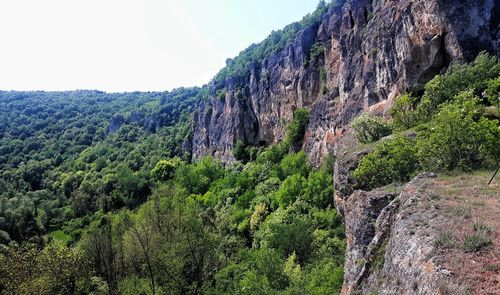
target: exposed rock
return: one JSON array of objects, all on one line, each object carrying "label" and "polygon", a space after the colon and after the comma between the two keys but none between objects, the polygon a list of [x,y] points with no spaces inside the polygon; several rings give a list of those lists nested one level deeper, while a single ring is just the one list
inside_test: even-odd
[{"label": "exposed rock", "polygon": [[350,176],[351,172],[355,170],[363,156],[367,155],[370,151],[369,149],[356,152],[337,157],[334,168],[334,189],[335,187],[334,203],[335,207],[340,215],[344,217],[345,207],[345,203],[348,198],[355,190],[357,186],[354,178]]},{"label": "exposed rock", "polygon": [[[198,159],[204,155],[213,155],[227,162],[233,161],[231,149],[238,138],[250,144],[271,144],[283,139],[286,126],[292,118],[294,109],[298,107],[311,108],[311,119],[306,134],[303,147],[313,164],[317,167],[326,153],[333,153],[336,142],[343,134],[344,126],[362,111],[384,114],[391,105],[394,98],[406,91],[420,92],[425,83],[442,70],[452,61],[474,58],[479,51],[486,50],[499,55],[499,5],[493,0],[465,1],[423,0],[358,0],[348,1],[341,7],[332,9],[325,14],[321,22],[303,30],[282,49],[259,64],[253,64],[249,76],[239,79],[229,79],[221,84],[213,82],[210,100],[200,105],[193,137],[193,158]],[[322,42],[326,52],[316,60],[309,62],[309,52],[314,42]],[[326,72],[326,82],[320,79],[320,70],[323,66]],[[223,99],[216,98],[217,90],[226,91]],[[329,90],[323,94],[322,88]]]},{"label": "exposed rock", "polygon": [[438,262],[439,252],[435,247],[435,241],[441,226],[445,223],[446,219],[433,204],[433,195],[428,185],[434,174],[422,174],[406,185],[401,193],[390,202],[392,194],[386,193],[379,189],[371,192],[357,191],[347,199],[345,211],[347,242],[344,283],[342,294],[402,294],[437,294],[441,283],[452,284],[452,279],[446,269],[441,269]]}]

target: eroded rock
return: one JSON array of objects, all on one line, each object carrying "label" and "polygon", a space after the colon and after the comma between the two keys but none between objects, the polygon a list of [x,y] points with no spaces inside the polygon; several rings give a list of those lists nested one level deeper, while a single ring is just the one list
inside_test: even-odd
[{"label": "eroded rock", "polygon": [[[286,127],[292,118],[294,110],[299,107],[311,108],[311,117],[303,147],[313,165],[318,166],[325,154],[333,153],[336,142],[342,135],[346,125],[362,111],[384,114],[392,104],[394,98],[406,91],[421,92],[424,84],[455,60],[471,60],[483,49],[499,55],[499,39],[498,4],[493,0],[468,1],[418,0],[387,0],[381,1],[357,0],[346,2],[342,7],[332,9],[325,14],[321,22],[303,30],[281,50],[258,64],[252,65],[249,76],[211,84],[212,94],[210,100],[201,104],[197,116],[193,139],[193,158],[198,159],[205,155],[213,155],[227,162],[233,161],[232,148],[237,139],[256,145],[275,143],[283,139]],[[325,49],[324,55],[313,61],[309,61],[309,51],[315,42],[321,42]],[[323,68],[327,78],[322,81],[320,72]],[[219,89],[226,94],[221,98],[216,97]]]}]

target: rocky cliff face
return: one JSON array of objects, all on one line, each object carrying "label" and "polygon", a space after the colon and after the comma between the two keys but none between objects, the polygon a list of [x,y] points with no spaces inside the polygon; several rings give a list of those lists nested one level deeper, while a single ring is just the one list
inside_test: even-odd
[{"label": "rocky cliff face", "polygon": [[438,228],[446,221],[432,203],[433,195],[426,191],[427,180],[436,177],[430,173],[416,178],[406,186],[400,194],[378,190],[370,192],[357,191],[349,197],[345,205],[346,217],[346,232],[348,241],[345,270],[344,284],[342,294],[386,294],[437,294],[440,285],[451,285],[448,281],[448,271],[439,267],[436,262],[438,254],[435,244]]},{"label": "rocky cliff face", "polygon": [[[210,99],[201,105],[195,119],[195,130],[193,138],[193,156],[195,160],[205,155],[212,155],[227,163],[233,160],[232,147],[238,138],[252,145],[276,143],[284,137],[286,125],[292,118],[294,108],[303,107],[311,109],[311,117],[303,147],[314,165],[318,165],[325,154],[333,152],[336,141],[343,134],[346,124],[362,111],[384,113],[390,106],[394,98],[406,91],[418,92],[422,90],[423,85],[452,61],[474,58],[479,51],[486,50],[498,54],[500,47],[499,28],[500,4],[493,0],[464,1],[424,0],[353,0],[330,10],[323,16],[322,21],[303,30],[281,50],[259,63],[253,65],[247,77],[211,84],[212,92]],[[317,41],[325,48],[324,54],[312,60],[309,51]],[[223,89],[225,96],[216,98],[216,91]]]}]

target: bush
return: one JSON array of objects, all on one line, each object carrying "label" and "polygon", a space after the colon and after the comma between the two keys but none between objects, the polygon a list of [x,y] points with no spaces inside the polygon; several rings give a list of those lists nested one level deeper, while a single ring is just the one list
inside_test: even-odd
[{"label": "bush", "polygon": [[396,99],[392,108],[390,112],[393,120],[393,124],[396,129],[404,130],[415,126],[418,120],[414,111],[414,107],[416,99],[409,94],[404,94],[404,95]]},{"label": "bush", "polygon": [[307,157],[303,151],[293,154],[289,154],[284,157],[281,162],[281,170],[284,178],[292,175],[297,173],[305,177],[307,177],[311,169],[308,162]]},{"label": "bush", "polygon": [[376,146],[374,151],[363,158],[359,164],[356,170],[352,172],[352,176],[358,181],[358,185],[361,189],[365,189],[369,190],[378,187],[389,184],[395,181],[408,181],[415,173],[419,167],[417,155],[417,150],[413,141],[403,137],[396,137],[396,138],[385,141]]},{"label": "bush", "polygon": [[472,91],[467,91],[457,96],[454,102],[448,103],[442,107],[440,111],[436,116],[431,128],[420,136],[418,140],[419,152],[419,159],[424,169],[435,171],[438,170],[451,170],[457,168],[467,170],[474,169],[496,163],[495,159],[499,159],[500,155],[500,147],[497,142],[500,142],[500,131],[498,127],[498,121],[494,120],[489,120],[481,116],[484,110],[480,105],[479,99],[473,95]]},{"label": "bush", "polygon": [[431,120],[433,115],[439,110],[439,106],[443,103],[451,100],[461,92],[466,90],[471,89],[481,92],[486,89],[488,80],[496,78],[500,75],[500,65],[498,62],[498,58],[494,56],[490,56],[486,53],[480,53],[472,63],[468,64],[455,64],[451,65],[445,75],[439,75],[426,84],[425,89],[425,93],[420,104],[417,109],[418,115],[421,121],[424,122]]},{"label": "bush", "polygon": [[290,176],[283,182],[281,187],[276,194],[276,199],[275,203],[277,203],[280,207],[284,208],[290,205],[301,195],[303,191],[306,186],[306,180],[301,174],[295,174]]},{"label": "bush", "polygon": [[362,143],[367,143],[376,141],[383,137],[391,134],[391,128],[384,122],[380,119],[375,117],[370,116],[366,114],[361,114],[352,124],[357,139]]},{"label": "bush", "polygon": [[287,129],[287,136],[285,140],[285,146],[293,148],[302,141],[307,126],[309,122],[309,111],[303,108],[299,108],[294,111],[293,118],[292,122],[290,124]]},{"label": "bush", "polygon": [[441,249],[451,249],[455,247],[455,242],[456,242],[454,237],[449,231],[439,232],[434,243],[436,247],[440,248]]},{"label": "bush", "polygon": [[497,106],[500,104],[500,76],[496,78],[491,80],[487,83],[486,95],[490,104]]},{"label": "bush", "polygon": [[310,60],[313,61],[317,59],[324,54],[325,50],[325,49],[322,43],[320,42],[316,42],[312,47],[310,51]]},{"label": "bush", "polygon": [[151,173],[154,179],[158,181],[165,181],[174,177],[175,169],[181,164],[181,160],[178,158],[174,158],[172,159],[164,160],[160,160],[155,166],[152,170]]}]

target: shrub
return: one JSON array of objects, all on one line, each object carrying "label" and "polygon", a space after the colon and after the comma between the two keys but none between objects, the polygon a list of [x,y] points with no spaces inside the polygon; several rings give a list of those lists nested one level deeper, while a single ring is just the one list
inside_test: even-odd
[{"label": "shrub", "polygon": [[389,184],[395,181],[408,181],[413,175],[419,167],[417,155],[417,150],[413,141],[403,137],[396,137],[393,139],[387,140],[377,145],[374,151],[363,158],[359,164],[356,170],[352,172],[352,176],[357,179],[359,187],[367,190]]},{"label": "shrub", "polygon": [[216,98],[221,101],[223,101],[225,99],[226,93],[226,92],[222,90],[218,90],[216,93]]},{"label": "shrub", "polygon": [[476,221],[473,225],[473,228],[475,232],[482,232],[488,234],[488,235],[491,234],[492,230],[488,225],[480,221]]},{"label": "shrub", "polygon": [[275,203],[277,203],[280,207],[284,208],[292,204],[302,193],[306,185],[306,179],[302,175],[298,174],[293,174],[295,175],[290,176],[283,182],[281,187],[276,194],[276,199]]},{"label": "shrub", "polygon": [[317,59],[324,54],[325,50],[325,49],[322,43],[320,42],[316,42],[312,47],[310,51],[310,60],[313,61]]},{"label": "shrub", "polygon": [[376,141],[383,137],[391,134],[391,128],[384,122],[379,118],[373,117],[366,114],[361,114],[352,124],[357,139],[362,143],[367,143]]},{"label": "shrub", "polygon": [[292,122],[290,124],[287,129],[287,136],[285,140],[285,145],[290,148],[290,147],[294,147],[302,141],[307,126],[309,122],[309,111],[303,108],[299,108],[294,111],[293,118]]},{"label": "shrub", "polygon": [[311,269],[310,273],[307,278],[307,287],[306,285],[307,293],[305,294],[314,294],[312,295],[321,294],[339,294],[342,287],[343,277],[343,266],[338,264],[332,259],[327,259],[322,260]]},{"label": "shrub", "polygon": [[164,160],[160,160],[155,166],[152,170],[151,173],[154,179],[158,181],[165,181],[174,177],[175,169],[181,164],[181,160],[178,158],[174,158],[172,159]]},{"label": "shrub", "polygon": [[320,80],[322,83],[326,83],[327,79],[327,73],[325,68],[324,66],[320,68]]},{"label": "shrub", "polygon": [[315,171],[310,173],[307,182],[307,186],[304,192],[305,199],[308,203],[313,205],[319,208],[327,208],[328,206],[333,204],[333,179],[332,174],[327,172],[326,169],[322,169],[319,171]]},{"label": "shrub", "polygon": [[496,78],[491,80],[487,83],[486,95],[490,104],[497,106],[500,104],[500,76]]},{"label": "shrub", "polygon": [[292,175],[297,173],[305,177],[307,177],[311,169],[308,162],[307,157],[303,151],[293,154],[289,154],[284,157],[281,162],[281,170],[284,178]]},{"label": "shrub", "polygon": [[416,99],[409,94],[404,94],[404,95],[396,99],[393,106],[390,111],[393,120],[393,124],[396,129],[400,129],[402,130],[410,128],[416,125],[418,119],[414,111],[414,107]]},{"label": "shrub", "polygon": [[468,64],[455,64],[451,65],[445,75],[439,75],[426,84],[425,88],[425,92],[421,102],[417,109],[420,120],[423,122],[429,121],[439,108],[442,103],[452,100],[457,95],[461,92],[470,89],[481,91],[487,88],[486,81],[496,78],[500,75],[500,65],[497,57],[490,56],[486,53],[480,53],[472,63]]},{"label": "shrub", "polygon": [[458,168],[467,170],[486,166],[500,157],[500,147],[497,142],[500,142],[500,131],[498,127],[498,121],[494,120],[489,120],[481,116],[484,108],[480,106],[478,98],[474,96],[471,91],[467,91],[456,97],[455,101],[444,105],[436,116],[432,126],[427,132],[422,133],[418,140],[420,162],[425,169],[432,170],[450,170]]},{"label": "shrub", "polygon": [[248,162],[250,159],[249,149],[248,148],[244,142],[240,140],[237,140],[235,145],[233,149],[233,156],[234,156],[236,160],[242,161],[244,163]]}]

